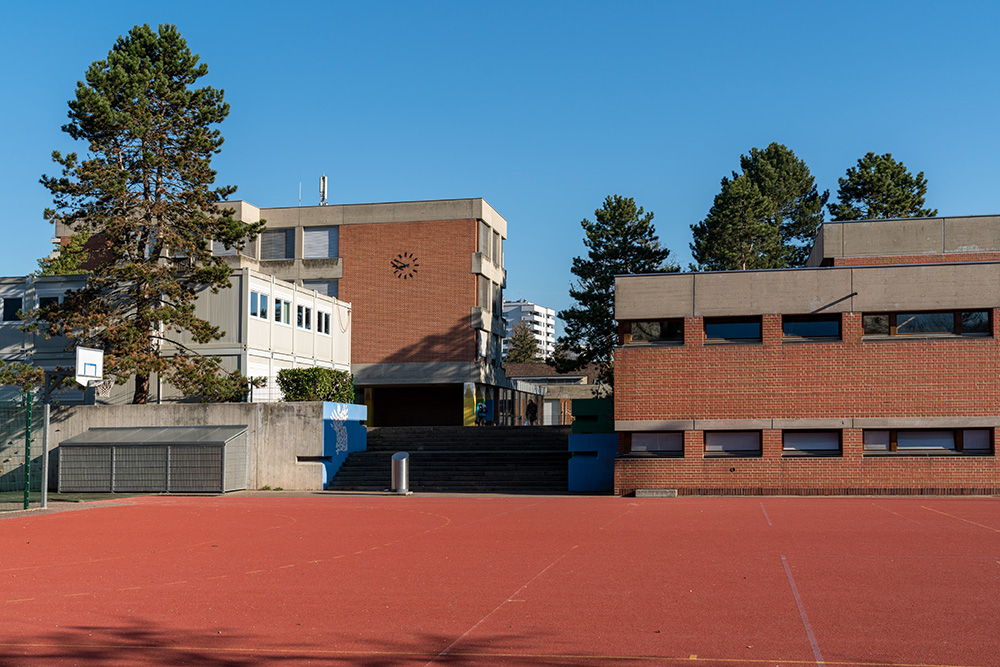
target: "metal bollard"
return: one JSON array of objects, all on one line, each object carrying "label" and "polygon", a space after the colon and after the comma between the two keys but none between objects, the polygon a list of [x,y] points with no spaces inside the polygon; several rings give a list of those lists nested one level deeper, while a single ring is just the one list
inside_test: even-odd
[{"label": "metal bollard", "polygon": [[392,455],[391,482],[390,490],[396,493],[403,494],[408,494],[408,464],[409,454],[406,452],[398,452]]}]

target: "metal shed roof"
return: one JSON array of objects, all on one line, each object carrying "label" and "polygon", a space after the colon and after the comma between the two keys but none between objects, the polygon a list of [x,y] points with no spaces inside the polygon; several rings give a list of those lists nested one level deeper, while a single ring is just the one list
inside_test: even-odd
[{"label": "metal shed roof", "polygon": [[247,432],[247,426],[241,425],[222,425],[224,426],[128,427],[90,428],[85,432],[62,441],[59,447],[74,446],[92,446],[126,444],[133,445],[194,445],[213,446],[223,445]]}]

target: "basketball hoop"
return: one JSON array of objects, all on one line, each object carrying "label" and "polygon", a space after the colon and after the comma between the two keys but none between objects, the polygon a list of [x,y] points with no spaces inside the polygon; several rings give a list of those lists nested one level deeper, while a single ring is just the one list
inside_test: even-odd
[{"label": "basketball hoop", "polygon": [[111,394],[112,389],[115,383],[113,379],[109,379],[97,383],[94,385],[96,389],[96,396],[103,398],[108,398]]}]

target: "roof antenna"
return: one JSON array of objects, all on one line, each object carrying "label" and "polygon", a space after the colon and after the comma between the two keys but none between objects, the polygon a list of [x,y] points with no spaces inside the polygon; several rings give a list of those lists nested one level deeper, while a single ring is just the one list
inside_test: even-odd
[{"label": "roof antenna", "polygon": [[327,206],[327,178],[325,174],[323,174],[320,179],[320,206]]},{"label": "roof antenna", "polygon": [[299,189],[298,206],[301,207],[302,193],[301,195],[302,189],[302,182],[300,182],[299,185]]}]

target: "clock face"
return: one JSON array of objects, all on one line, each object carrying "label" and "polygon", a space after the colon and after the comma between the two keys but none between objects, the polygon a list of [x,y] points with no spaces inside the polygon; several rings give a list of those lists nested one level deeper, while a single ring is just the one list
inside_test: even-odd
[{"label": "clock face", "polygon": [[409,252],[399,253],[390,263],[395,276],[404,280],[415,276],[418,270],[419,264],[417,260],[413,254]]}]

